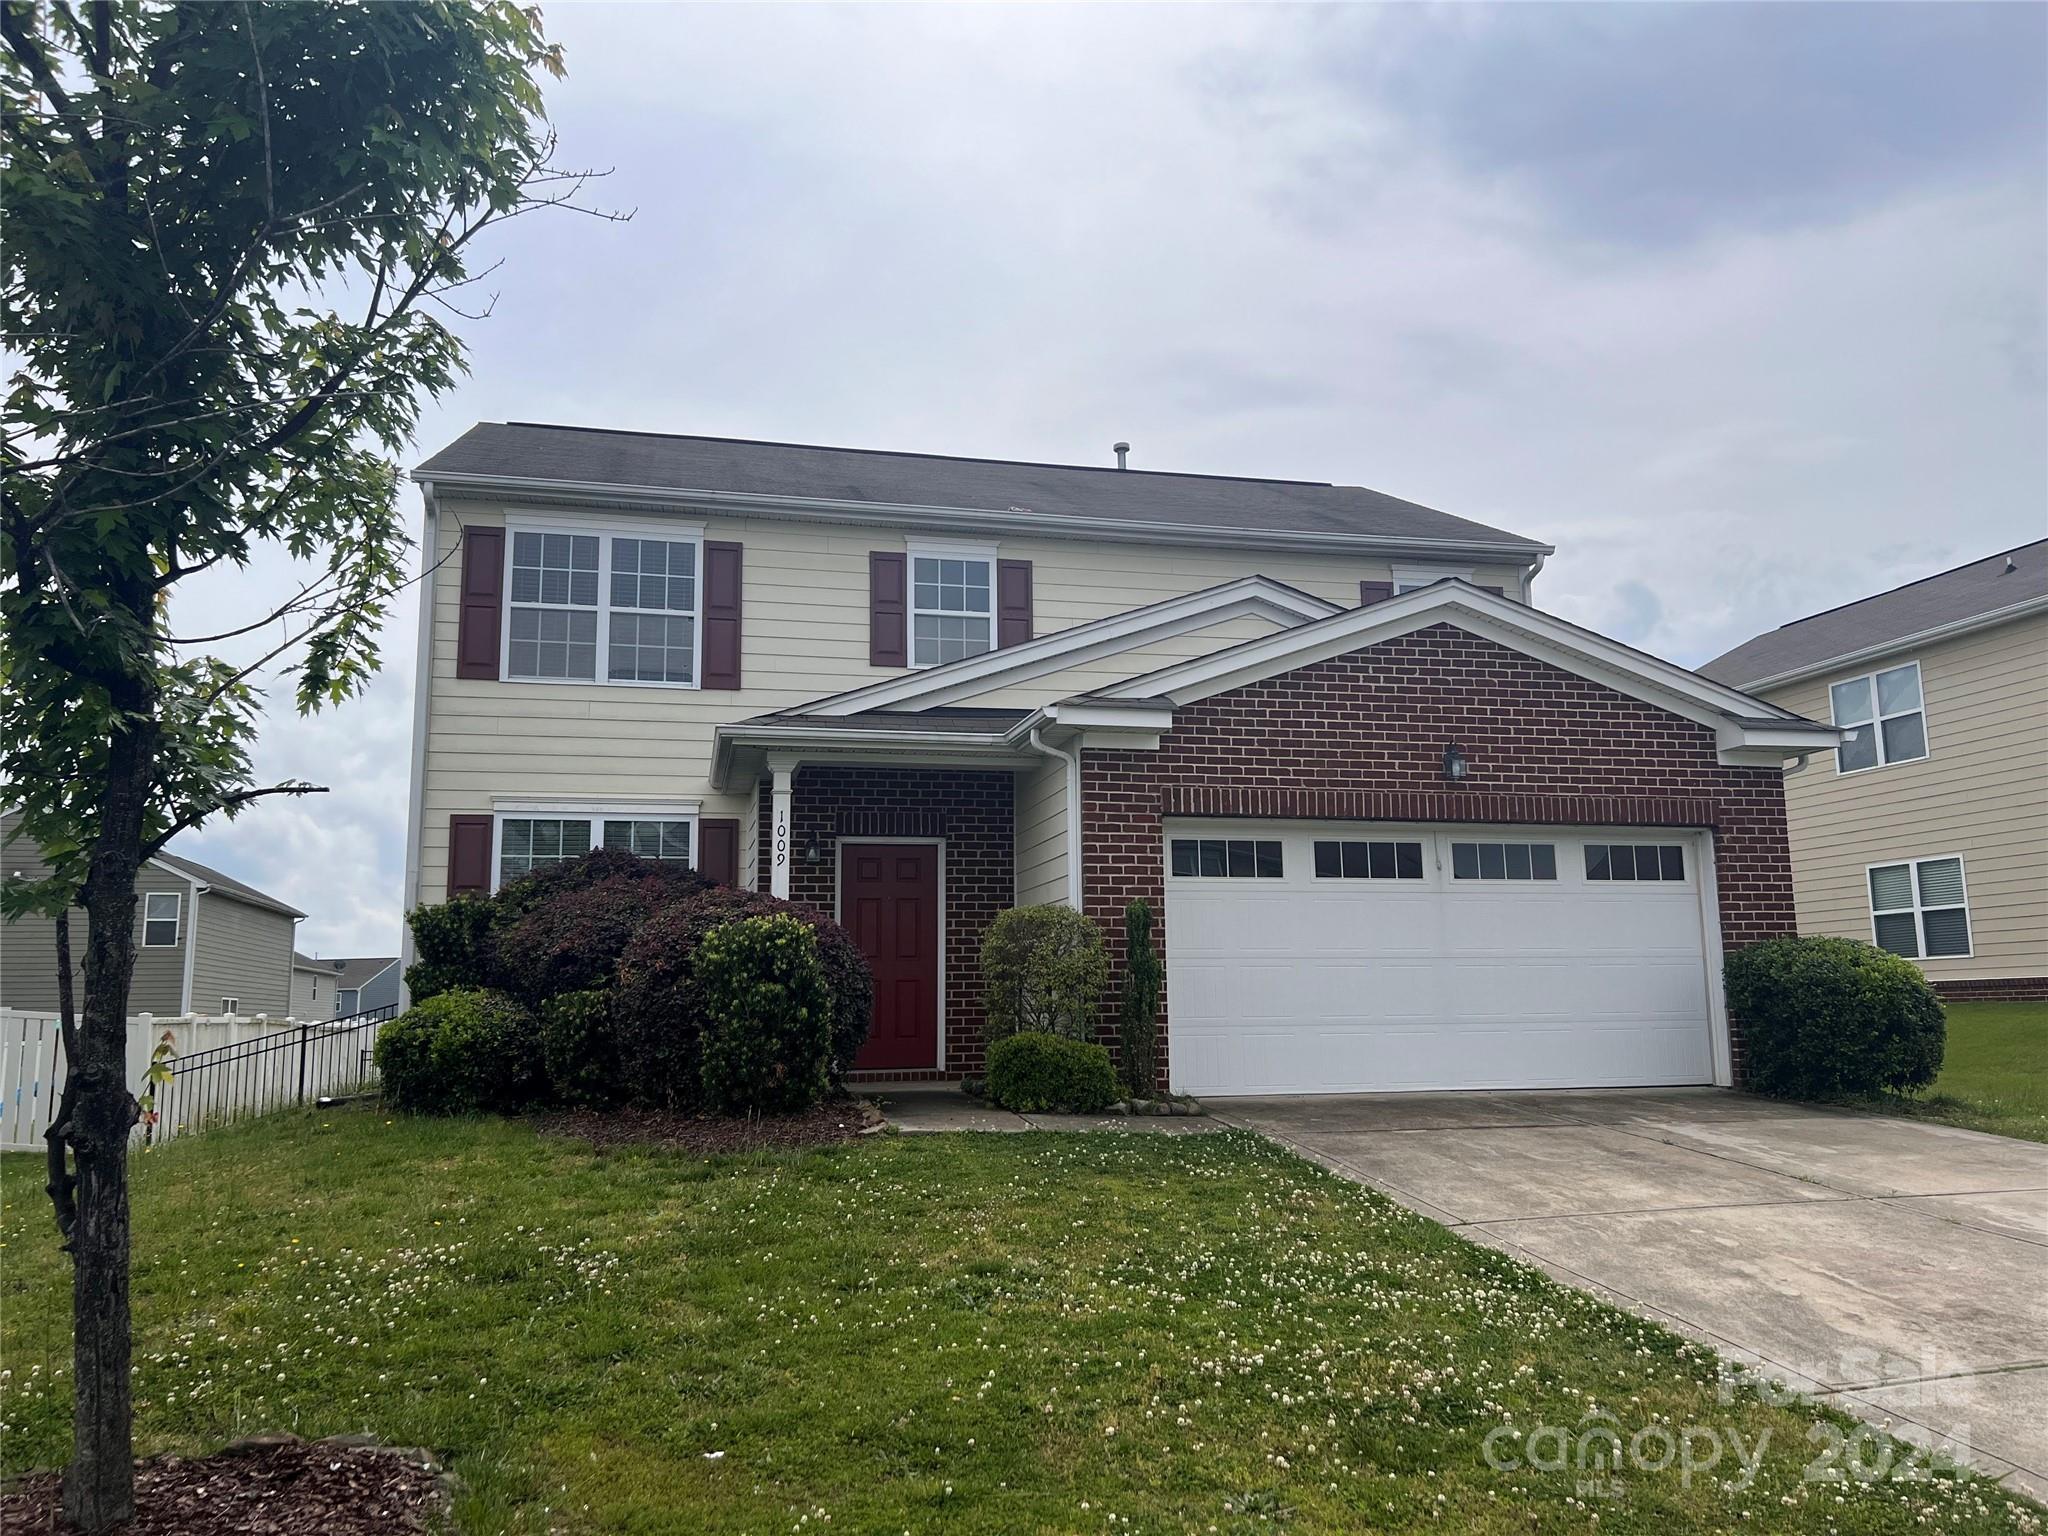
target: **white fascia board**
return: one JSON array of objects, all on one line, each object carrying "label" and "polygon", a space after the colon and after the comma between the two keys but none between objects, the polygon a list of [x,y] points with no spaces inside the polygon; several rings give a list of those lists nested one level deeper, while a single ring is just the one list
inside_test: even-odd
[{"label": "white fascia board", "polygon": [[1292,626],[1344,612],[1340,606],[1255,575],[1049,634],[1016,646],[1006,647],[827,697],[801,707],[808,713],[839,717],[913,703],[921,709],[953,704],[1005,687],[1239,617],[1254,615]]},{"label": "white fascia board", "polygon": [[1157,671],[1099,691],[1102,699],[1164,697],[1182,705],[1290,670],[1360,649],[1438,622],[1452,622],[1461,629],[1715,728],[1730,717],[1779,717],[1792,726],[1804,723],[1781,708],[1465,582],[1452,580],[1432,586]]},{"label": "white fascia board", "polygon": [[2035,596],[2004,607],[1892,639],[1752,681],[1742,686],[1750,693],[1794,683],[1823,674],[1879,660],[1885,657],[1963,636],[2048,611],[2048,596]]},{"label": "white fascia board", "polygon": [[1816,723],[1754,724],[1727,720],[1716,728],[1717,752],[1720,763],[1730,766],[1780,766],[1789,758],[1830,750],[1838,746],[1845,733],[1837,727]]},{"label": "white fascia board", "polygon": [[986,534],[1007,533],[1016,535],[1075,534],[1111,542],[1164,543],[1207,546],[1321,550],[1483,558],[1488,563],[1526,564],[1555,552],[1553,545],[1493,540],[1311,532],[1252,527],[1203,527],[1177,523],[1094,518],[1064,514],[797,497],[781,495],[429,471],[416,469],[413,478],[436,486],[442,494],[458,493],[474,497],[526,497],[567,504],[684,509],[708,513]]},{"label": "white fascia board", "polygon": [[1067,700],[1047,707],[1043,712],[1046,720],[1053,724],[1087,730],[1102,729],[1131,729],[1156,732],[1171,729],[1174,709],[1162,705],[1148,706],[1089,700]]}]

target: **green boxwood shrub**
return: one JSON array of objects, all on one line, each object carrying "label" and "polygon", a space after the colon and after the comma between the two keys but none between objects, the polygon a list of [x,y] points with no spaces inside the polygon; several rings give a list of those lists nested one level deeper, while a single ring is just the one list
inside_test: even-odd
[{"label": "green boxwood shrub", "polygon": [[981,959],[988,1017],[988,1038],[992,1043],[1022,1032],[1049,1033],[1080,1041],[1093,1041],[1098,1033],[1100,999],[1109,974],[1100,928],[1083,914],[1061,905],[1016,907],[999,914],[983,940]]},{"label": "green boxwood shrub", "polygon": [[428,998],[381,1030],[375,1052],[385,1095],[397,1108],[411,1112],[452,1114],[514,1111],[538,1099],[542,1085],[537,1022],[531,1012],[504,993],[458,989]]},{"label": "green boxwood shrub", "polygon": [[703,1008],[701,1068],[705,1101],[716,1110],[741,1113],[788,1112],[816,1104],[829,1088],[831,1057],[831,995],[812,928],[788,914],[744,917],[711,930],[696,949],[693,969]]},{"label": "green boxwood shrub", "polygon": [[997,1043],[989,1050],[986,1088],[989,1099],[1001,1107],[1020,1113],[1092,1113],[1102,1110],[1117,1099],[1117,1081],[1109,1051],[1101,1045],[1035,1031],[1014,1034]]},{"label": "green boxwood shrub", "polygon": [[1730,953],[1724,967],[1728,1007],[1741,1023],[1746,1065],[1745,1086],[1763,1094],[1797,1098],[1830,1098],[1925,1087],[1938,1075],[1945,1049],[1945,1014],[1930,985],[1914,963],[1863,942],[1830,936],[1772,939]]},{"label": "green boxwood shrub", "polygon": [[492,967],[490,942],[494,911],[489,898],[464,894],[437,905],[416,907],[407,917],[414,941],[415,961],[405,969],[405,984],[414,1003],[452,990],[481,988],[489,985]]},{"label": "green boxwood shrub", "polygon": [[540,1008],[540,1040],[545,1077],[551,1096],[564,1104],[601,1107],[619,1103],[624,1097],[612,1024],[612,994],[607,988],[593,988],[551,996]]}]

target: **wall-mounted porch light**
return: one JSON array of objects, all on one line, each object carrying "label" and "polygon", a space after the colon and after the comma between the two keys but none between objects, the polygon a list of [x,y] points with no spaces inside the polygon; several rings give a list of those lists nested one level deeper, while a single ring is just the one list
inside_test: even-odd
[{"label": "wall-mounted porch light", "polygon": [[1454,743],[1446,746],[1443,759],[1443,774],[1446,780],[1452,783],[1459,783],[1466,779],[1469,771],[1468,761],[1461,747]]},{"label": "wall-mounted porch light", "polygon": [[804,862],[809,865],[815,865],[821,863],[823,858],[823,851],[817,838],[814,833],[808,839],[802,851],[802,857]]}]

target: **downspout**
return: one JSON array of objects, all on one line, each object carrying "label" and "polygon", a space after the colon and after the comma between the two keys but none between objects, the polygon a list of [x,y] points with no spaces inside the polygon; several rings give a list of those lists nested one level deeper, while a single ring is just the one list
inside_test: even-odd
[{"label": "downspout", "polygon": [[[423,568],[418,595],[414,704],[409,781],[409,807],[402,917],[407,917],[418,903],[420,891],[423,826],[424,771],[432,685],[432,640],[438,565],[436,501],[431,481],[421,481],[423,507],[420,546]],[[401,967],[409,967],[415,955],[410,924],[405,922],[401,937]],[[398,1002],[401,1012],[410,1004],[402,970]]]},{"label": "downspout", "polygon": [[1525,567],[1522,578],[1523,601],[1526,605],[1534,607],[1532,592],[1534,579],[1544,568],[1547,558],[1542,554],[1537,554],[1531,564]]},{"label": "downspout", "polygon": [[1081,762],[1078,748],[1071,752],[1063,751],[1042,741],[1040,735],[1041,727],[1034,725],[1029,732],[1026,743],[1034,752],[1066,764],[1067,904],[1076,912],[1083,911],[1082,819]]}]

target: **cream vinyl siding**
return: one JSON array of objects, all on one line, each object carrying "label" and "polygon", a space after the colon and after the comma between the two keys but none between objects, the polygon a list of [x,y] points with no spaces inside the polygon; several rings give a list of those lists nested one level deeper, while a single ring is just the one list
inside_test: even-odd
[{"label": "cream vinyl siding", "polygon": [[[175,1015],[183,1011],[184,955],[190,936],[193,892],[186,878],[146,862],[137,874],[135,918],[136,957],[129,998],[129,1012]],[[0,924],[0,1005],[34,1011],[55,1011],[58,1005],[54,919],[28,916]],[[179,894],[179,943],[175,948],[142,947],[144,895],[155,891]],[[23,841],[4,842],[14,829],[18,816],[0,817],[0,871],[8,878],[41,879],[48,871],[38,852]],[[83,968],[88,936],[87,914],[75,908],[69,916],[75,1005],[83,1007]]]},{"label": "cream vinyl siding", "polygon": [[224,998],[236,998],[238,1015],[266,1014],[281,1017],[290,1011],[294,919],[283,913],[246,903],[215,889],[201,895],[193,979],[192,1010],[204,1014],[217,1013]]},{"label": "cream vinyl siding", "polygon": [[1034,708],[1042,704],[1105,688],[1171,664],[1207,655],[1245,641],[1261,638],[1285,626],[1275,620],[1255,615],[1247,615],[1218,623],[1200,631],[1165,638],[1143,646],[1004,687],[960,701],[961,708]]},{"label": "cream vinyl siding", "polygon": [[[431,688],[423,783],[419,897],[430,904],[445,896],[449,815],[492,811],[492,797],[565,796],[588,803],[696,800],[704,817],[749,816],[753,787],[715,794],[706,783],[714,727],[897,675],[868,665],[868,557],[871,550],[905,550],[908,531],[765,519],[678,516],[711,540],[743,544],[743,690],[465,680],[455,677],[461,526],[502,526],[506,506],[442,496],[436,521],[436,555],[446,560],[434,577]],[[1391,580],[1388,562],[1341,557],[1005,537],[997,542],[999,558],[1033,561],[1035,629],[1041,635],[1250,574],[1263,574],[1346,606],[1356,606],[1360,579]],[[648,513],[556,512],[518,504],[516,516],[569,530],[647,525]],[[1485,567],[1474,578],[1518,590],[1517,570]]]},{"label": "cream vinyl siding", "polygon": [[1015,870],[1017,905],[1064,904],[1068,896],[1067,762],[1049,757],[1039,767],[1018,775],[1016,795]]},{"label": "cream vinyl siding", "polygon": [[1828,721],[1830,684],[1915,659],[1920,663],[1929,752],[1927,758],[1840,776],[1829,753],[1785,781],[1800,931],[1872,939],[1867,865],[1953,855],[1963,857],[1973,954],[1966,958],[1925,960],[1924,971],[1936,980],[2048,975],[2048,618],[2032,618],[1807,679],[1766,694],[1770,701],[1817,720]]}]

